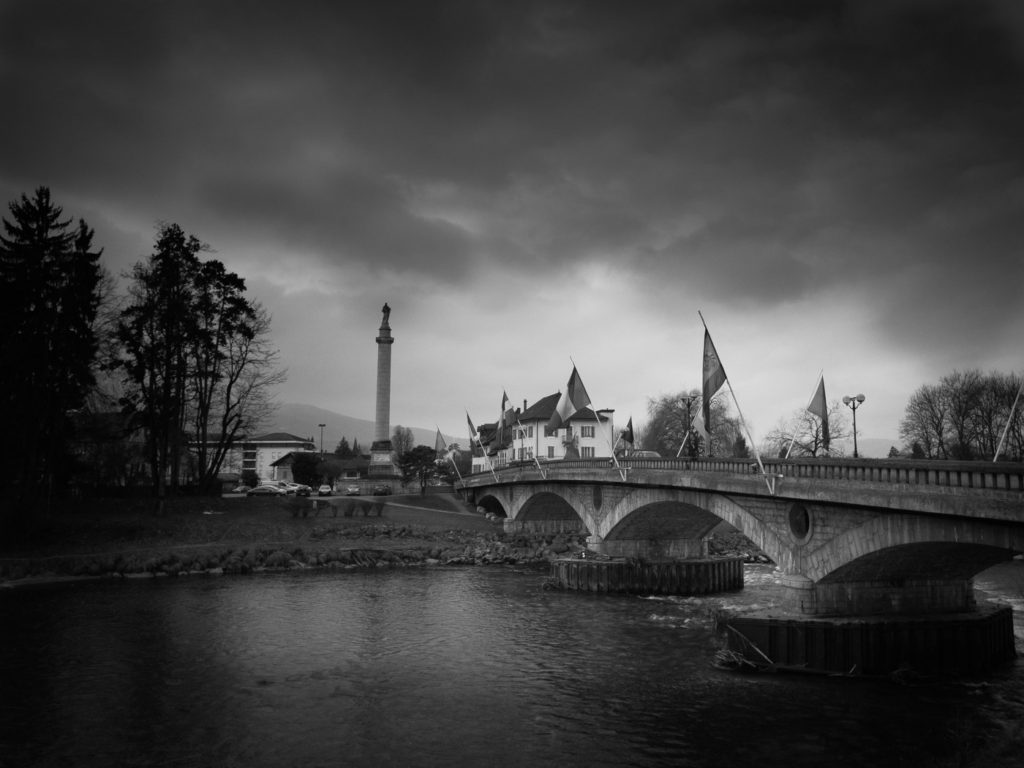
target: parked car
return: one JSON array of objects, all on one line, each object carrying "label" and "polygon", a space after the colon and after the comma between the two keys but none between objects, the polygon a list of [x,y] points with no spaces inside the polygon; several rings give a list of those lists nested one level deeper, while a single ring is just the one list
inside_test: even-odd
[{"label": "parked car", "polygon": [[329,496],[333,494],[333,490],[332,485],[324,484],[319,487],[317,492],[319,496]]},{"label": "parked car", "polygon": [[375,486],[372,491],[373,495],[388,495],[392,492],[390,486],[384,484],[380,484]]},{"label": "parked car", "polygon": [[261,485],[247,491],[245,495],[250,496],[264,495],[273,496],[278,496],[285,495],[285,491],[277,486],[273,485]]},{"label": "parked car", "polygon": [[295,496],[302,496],[309,497],[312,493],[312,489],[310,486],[303,484],[297,484],[294,490]]},{"label": "parked car", "polygon": [[242,484],[230,490],[233,493],[247,493],[251,488],[249,485]]},{"label": "parked car", "polygon": [[357,496],[361,495],[361,489],[359,485],[355,484],[351,484],[346,487],[345,492],[345,496]]}]

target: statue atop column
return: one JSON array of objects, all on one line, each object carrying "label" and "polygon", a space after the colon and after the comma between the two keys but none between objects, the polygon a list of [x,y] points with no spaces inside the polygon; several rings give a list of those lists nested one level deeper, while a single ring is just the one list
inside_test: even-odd
[{"label": "statue atop column", "polygon": [[382,308],[383,319],[376,340],[378,346],[375,426],[374,440],[371,446],[371,463],[369,469],[369,476],[390,479],[398,475],[389,434],[390,428],[391,351],[394,341],[389,324],[390,308],[386,302]]}]

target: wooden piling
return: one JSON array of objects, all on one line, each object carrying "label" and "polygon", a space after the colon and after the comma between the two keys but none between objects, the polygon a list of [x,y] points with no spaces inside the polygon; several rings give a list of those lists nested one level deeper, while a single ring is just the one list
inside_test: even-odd
[{"label": "wooden piling", "polygon": [[743,588],[743,561],[741,557],[649,562],[623,559],[599,559],[565,558],[552,561],[551,576],[558,588],[576,591],[614,593],[695,595],[738,590]]}]

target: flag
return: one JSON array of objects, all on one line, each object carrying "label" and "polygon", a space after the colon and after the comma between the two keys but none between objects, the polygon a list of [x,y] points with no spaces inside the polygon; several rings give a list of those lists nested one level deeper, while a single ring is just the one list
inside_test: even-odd
[{"label": "flag", "polygon": [[[475,456],[474,440],[479,443],[480,442],[476,428],[467,411],[467,422],[469,430],[470,448],[470,452],[471,456]],[[482,442],[480,445],[481,450],[483,450]]]},{"label": "flag", "polygon": [[632,418],[630,416],[626,429],[622,432],[620,437],[623,441],[628,443],[632,445],[634,442],[634,435],[632,422]]},{"label": "flag", "polygon": [[447,451],[447,444],[438,428],[435,441],[435,451],[437,459],[443,459]]},{"label": "flag", "polygon": [[554,432],[569,420],[573,414],[591,404],[590,398],[583,384],[575,366],[574,366],[565,392],[561,396],[555,409],[546,426],[548,432]]},{"label": "flag", "polygon": [[497,430],[496,443],[499,448],[503,446],[505,442],[505,428],[510,422],[508,418],[509,402],[507,392],[503,391],[503,394],[500,409],[499,417],[497,423]]},{"label": "flag", "polygon": [[806,410],[820,419],[822,427],[822,445],[825,450],[828,450],[830,441],[828,415],[825,391],[824,380],[822,375],[815,393],[810,402]]},{"label": "flag", "polygon": [[710,447],[710,435],[706,427],[702,411],[698,411],[698,412],[693,419],[692,425],[693,429],[699,433],[705,440],[708,447]]},{"label": "flag", "polygon": [[703,406],[702,410],[704,429],[710,430],[711,420],[710,407],[712,398],[726,381],[727,377],[708,330],[705,328],[703,359],[703,379],[702,392]]}]

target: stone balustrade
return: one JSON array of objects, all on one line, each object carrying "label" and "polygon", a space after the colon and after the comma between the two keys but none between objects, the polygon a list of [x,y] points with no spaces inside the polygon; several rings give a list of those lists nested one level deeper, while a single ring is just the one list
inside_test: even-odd
[{"label": "stone balustrade", "polygon": [[[808,458],[781,459],[761,459],[767,474],[799,479],[943,487],[982,490],[1024,491],[1024,462],[952,461],[891,459]],[[660,470],[702,473],[750,474],[761,472],[754,459],[718,458],[625,458],[619,460],[619,466],[626,470]],[[542,469],[551,476],[574,472],[599,469],[616,470],[608,458],[598,459],[579,459],[541,462]],[[534,462],[520,462],[496,470],[502,476],[538,470]]]}]

